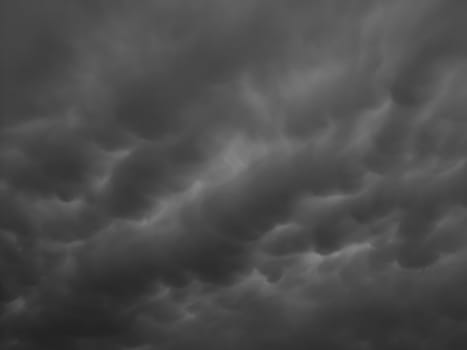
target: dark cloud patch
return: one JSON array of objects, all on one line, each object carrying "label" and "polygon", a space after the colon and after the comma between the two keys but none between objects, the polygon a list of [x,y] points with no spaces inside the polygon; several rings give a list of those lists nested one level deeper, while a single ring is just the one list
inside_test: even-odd
[{"label": "dark cloud patch", "polygon": [[413,9],[408,9],[401,6],[401,12],[413,11],[414,16],[402,14],[399,26],[392,29],[397,36],[393,41],[397,40],[396,46],[401,45],[400,55],[397,60],[398,68],[391,87],[392,95],[396,103],[403,105],[413,105],[429,98],[447,66],[456,62],[462,61],[466,51],[466,41],[460,34],[465,26],[462,14],[465,10],[465,5],[457,1],[430,1],[426,2],[418,1],[414,3]]},{"label": "dark cloud patch", "polygon": [[184,111],[184,107],[192,103],[205,94],[216,84],[220,84],[247,69],[247,65],[258,63],[265,64],[272,51],[279,45],[275,40],[282,40],[277,24],[274,11],[266,5],[266,10],[258,4],[253,3],[249,4],[229,5],[225,8],[220,4],[213,2],[211,7],[196,6],[183,10],[175,12],[174,23],[181,20],[186,27],[173,54],[168,54],[167,61],[163,67],[156,66],[147,72],[135,82],[125,85],[122,91],[118,92],[116,112],[117,119],[132,130],[144,136],[158,137],[169,134],[175,129],[186,128],[193,123],[204,123],[203,118],[210,118],[209,123],[217,123],[209,115],[197,117],[195,122],[188,111]]},{"label": "dark cloud patch", "polygon": [[[183,188],[183,182],[187,183],[190,178],[182,178],[195,171],[195,167],[201,162],[204,155],[202,150],[197,149],[198,145],[183,140],[184,144],[176,144],[180,140],[175,140],[175,144],[165,144],[143,145],[133,151],[117,165],[112,174],[104,191],[104,200],[112,213],[125,216],[137,213],[156,204],[154,198],[158,198],[161,194],[174,192]],[[181,178],[176,178],[179,173]]]},{"label": "dark cloud patch", "polygon": [[47,0],[39,5],[31,1],[3,1],[5,16],[1,37],[2,59],[0,150],[0,347],[7,349],[115,349],[119,350],[250,349],[463,349],[467,343],[466,273],[466,225],[465,78],[464,4],[459,1],[265,1],[261,0],[229,1],[70,1]]},{"label": "dark cloud patch", "polygon": [[11,149],[7,149],[4,156],[5,167],[3,176],[9,185],[20,191],[29,192],[41,196],[56,196],[65,200],[69,200],[84,194],[86,190],[85,186],[93,172],[98,172],[99,150],[87,141],[82,139],[72,131],[58,127],[46,125],[43,130],[36,130],[32,125],[32,129],[6,136],[14,142]]},{"label": "dark cloud patch", "polygon": [[67,107],[62,99],[62,92],[56,88],[63,76],[67,75],[74,59],[76,38],[93,23],[93,10],[89,3],[77,1],[62,2],[53,0],[48,0],[38,4],[27,0],[13,1],[8,0],[2,2],[2,29],[0,38],[2,50],[2,77],[1,120],[2,124],[18,123],[22,120],[38,117],[44,113],[60,110]]}]

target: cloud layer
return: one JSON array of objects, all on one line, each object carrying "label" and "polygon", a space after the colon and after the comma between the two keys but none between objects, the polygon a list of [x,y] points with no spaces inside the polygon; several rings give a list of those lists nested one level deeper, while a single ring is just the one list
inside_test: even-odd
[{"label": "cloud layer", "polygon": [[68,1],[7,0],[3,4],[6,21],[0,38],[3,46],[0,131],[0,347],[7,349],[134,350],[235,349],[289,349],[412,350],[464,349],[467,344],[467,235],[467,126],[464,115],[467,93],[465,3],[453,0],[376,1],[218,0]]}]

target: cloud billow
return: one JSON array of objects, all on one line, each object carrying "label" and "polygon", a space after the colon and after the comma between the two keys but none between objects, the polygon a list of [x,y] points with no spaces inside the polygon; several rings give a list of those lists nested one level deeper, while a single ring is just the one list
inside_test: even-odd
[{"label": "cloud billow", "polygon": [[464,4],[453,0],[377,1],[219,0],[70,1],[47,0],[40,6],[29,0],[4,2],[6,20],[0,39],[4,48],[0,132],[0,347],[7,349],[115,349],[119,350],[248,349],[349,349],[353,350],[464,349],[467,343],[466,273],[467,240],[463,230],[467,222],[467,130],[464,118],[467,84]]}]

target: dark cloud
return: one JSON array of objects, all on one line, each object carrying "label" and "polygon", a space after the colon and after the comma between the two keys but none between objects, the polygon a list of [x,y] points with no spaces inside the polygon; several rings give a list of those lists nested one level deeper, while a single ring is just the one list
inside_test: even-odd
[{"label": "dark cloud", "polygon": [[464,21],[465,5],[460,1],[324,1],[208,0],[199,2],[158,0],[130,1],[20,1],[2,1],[2,69],[0,147],[0,343],[1,349],[115,349],[119,350],[246,349],[349,349],[353,350],[464,349],[467,343],[466,262],[467,183],[465,109],[466,87]]}]

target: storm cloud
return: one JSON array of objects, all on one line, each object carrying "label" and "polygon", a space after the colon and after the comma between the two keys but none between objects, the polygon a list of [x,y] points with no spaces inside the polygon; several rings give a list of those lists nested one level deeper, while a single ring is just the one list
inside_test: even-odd
[{"label": "storm cloud", "polygon": [[80,350],[288,349],[413,350],[464,349],[467,345],[467,154],[467,60],[467,4],[454,0],[303,1],[295,0],[224,0],[58,1],[7,0],[2,2],[0,151],[0,347],[9,350],[61,349]]}]

